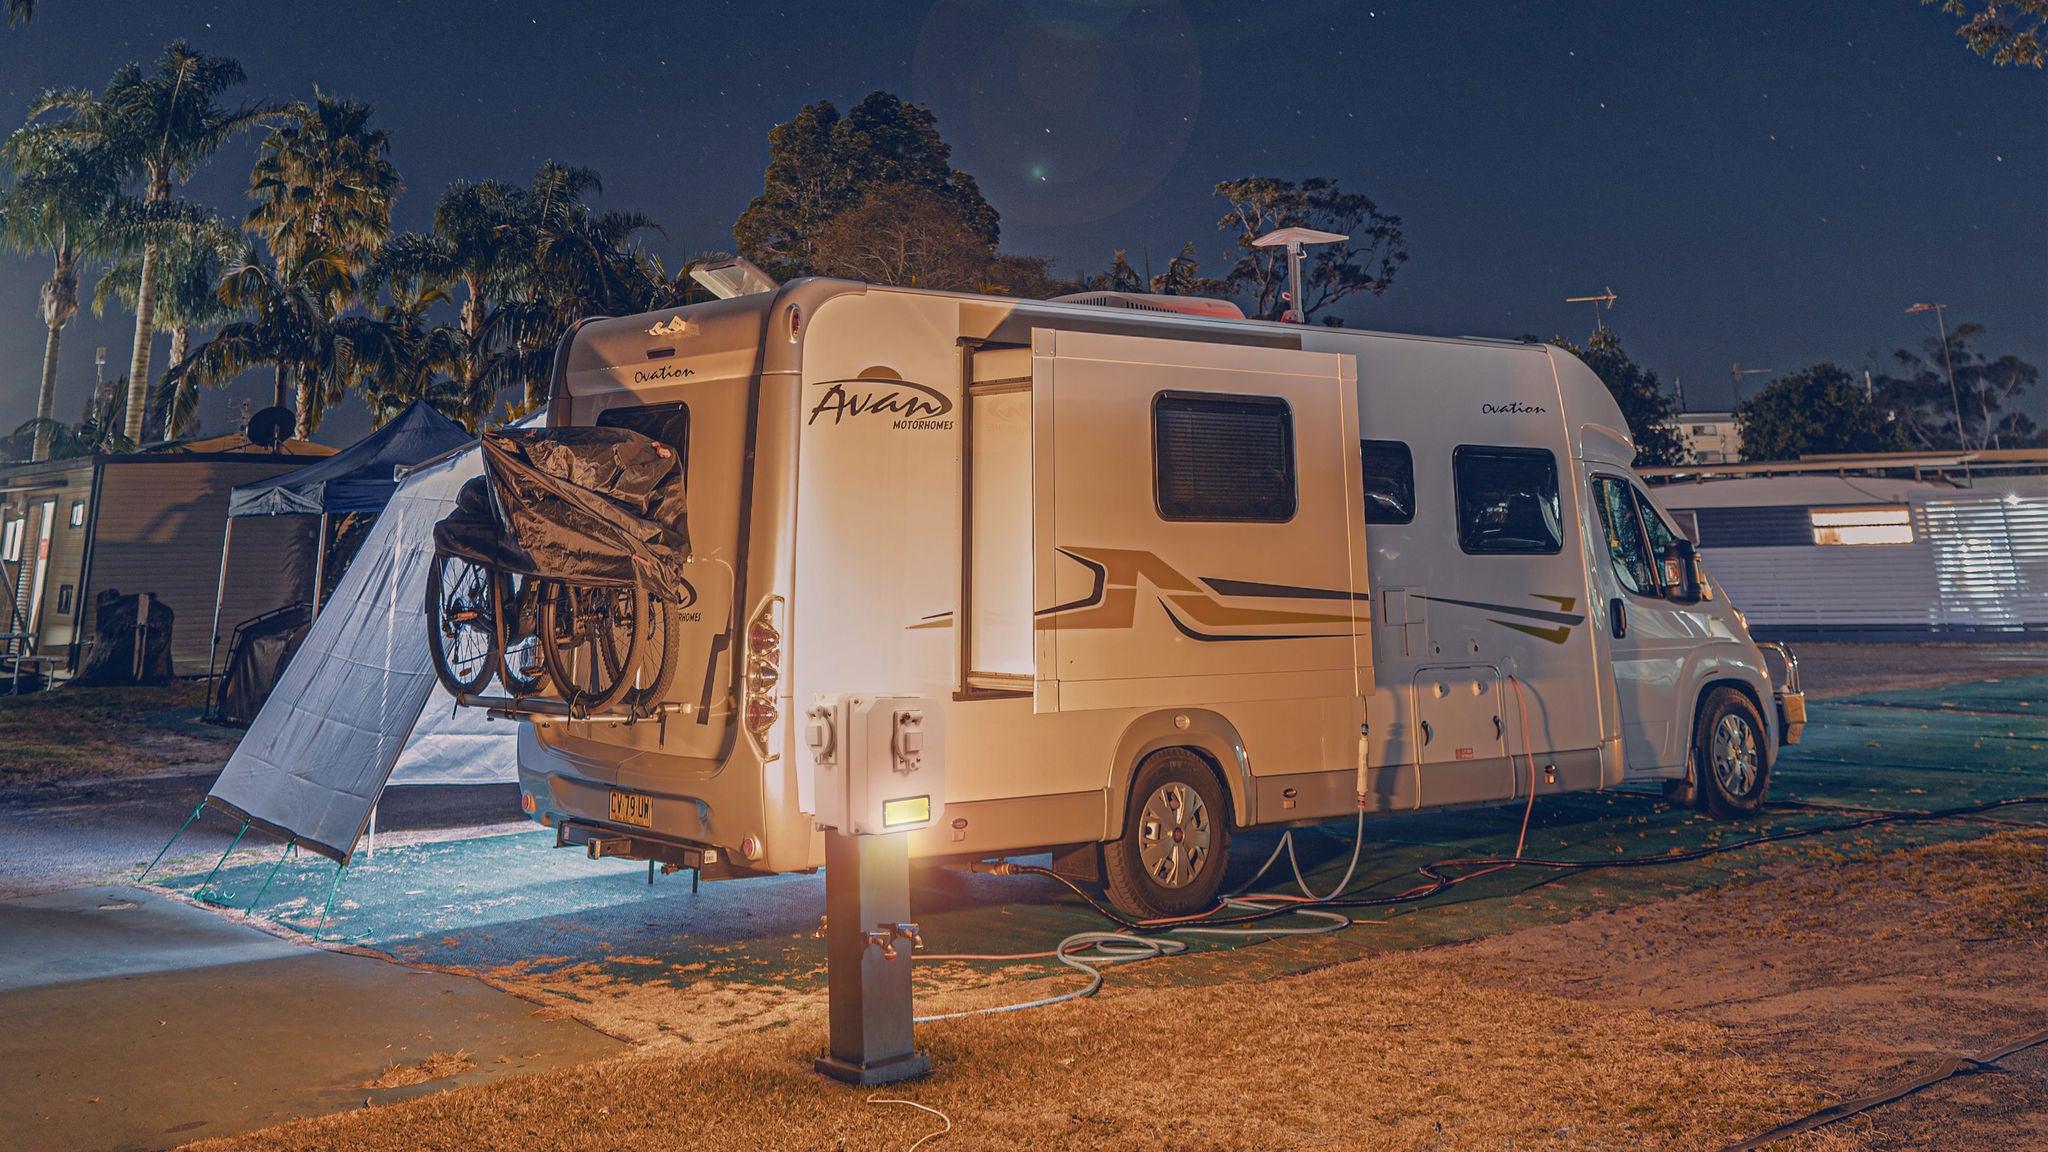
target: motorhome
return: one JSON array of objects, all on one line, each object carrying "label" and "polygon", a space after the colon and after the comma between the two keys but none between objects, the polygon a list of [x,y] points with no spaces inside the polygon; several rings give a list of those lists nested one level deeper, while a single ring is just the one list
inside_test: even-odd
[{"label": "motorhome", "polygon": [[1115,294],[1046,303],[810,279],[730,299],[577,326],[558,352],[549,410],[552,425],[630,427],[667,442],[685,458],[692,601],[675,613],[680,665],[658,717],[522,713],[520,778],[526,812],[595,854],[662,860],[716,877],[818,868],[820,743],[805,725],[812,700],[839,692],[921,696],[942,713],[945,794],[927,826],[908,835],[913,858],[980,859],[1051,850],[1061,872],[1100,882],[1133,915],[1166,916],[1212,907],[1233,835],[1247,830],[1454,807],[1657,781],[1727,818],[1756,811],[1775,755],[1804,721],[1795,669],[1769,667],[1740,616],[1630,468],[1633,449],[1622,414],[1593,372],[1562,350],[1541,343],[1418,336],[1247,320],[1223,302]]}]

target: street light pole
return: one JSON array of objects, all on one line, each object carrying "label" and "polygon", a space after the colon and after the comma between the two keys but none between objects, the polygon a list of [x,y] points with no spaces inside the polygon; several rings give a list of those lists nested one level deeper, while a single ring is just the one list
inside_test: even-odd
[{"label": "street light pole", "polygon": [[1931,310],[1936,313],[1945,370],[1952,397],[1952,402],[1956,416],[1959,447],[1964,450],[1968,450],[1966,431],[1946,335],[1943,311],[1946,305],[1939,303],[1917,303],[1906,310],[1907,315]]}]

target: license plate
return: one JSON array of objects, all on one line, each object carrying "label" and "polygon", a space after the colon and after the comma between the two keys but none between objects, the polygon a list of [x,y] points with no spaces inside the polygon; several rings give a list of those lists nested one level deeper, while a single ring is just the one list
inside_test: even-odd
[{"label": "license plate", "polygon": [[612,790],[609,797],[609,815],[612,822],[650,829],[652,825],[652,802],[650,797]]}]

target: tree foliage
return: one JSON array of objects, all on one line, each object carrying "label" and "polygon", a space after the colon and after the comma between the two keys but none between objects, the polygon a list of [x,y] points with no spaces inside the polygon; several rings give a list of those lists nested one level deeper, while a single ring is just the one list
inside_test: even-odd
[{"label": "tree foliage", "polygon": [[1231,294],[1249,301],[1248,315],[1277,321],[1287,309],[1288,259],[1284,248],[1258,248],[1252,243],[1257,237],[1280,227],[1304,227],[1347,235],[1349,240],[1310,248],[1304,261],[1304,320],[1357,293],[1383,294],[1389,290],[1400,267],[1409,259],[1400,217],[1382,213],[1367,195],[1344,191],[1334,179],[1314,176],[1297,182],[1267,177],[1249,177],[1216,184],[1215,195],[1230,205],[1217,227],[1236,234],[1236,260],[1221,282]]},{"label": "tree foliage", "polygon": [[1831,362],[1820,362],[1771,382],[1759,392],[1736,405],[1734,411],[1745,461],[1789,461],[1806,455],[1868,453],[1904,450],[1909,446],[1903,427],[1847,372]]},{"label": "tree foliage", "polygon": [[[2041,435],[2032,418],[2011,408],[2012,402],[2038,382],[2038,368],[2010,353],[1993,360],[1971,345],[1988,331],[1982,323],[1964,322],[1946,330],[1946,345],[1940,336],[1926,338],[1919,349],[1899,349],[1892,355],[1898,371],[1877,378],[1880,401],[1895,414],[1912,447],[1935,450],[2029,446]],[[1953,369],[1954,391],[1948,374]]]},{"label": "tree foliage", "polygon": [[951,208],[960,225],[991,253],[999,240],[999,218],[970,175],[950,166],[950,148],[939,135],[935,114],[884,91],[872,92],[843,116],[829,100],[804,106],[793,120],[770,130],[770,157],[762,193],[752,200],[733,228],[740,253],[780,280],[815,274],[819,268],[818,244],[836,218],[859,209],[872,192],[883,187],[917,187]]},{"label": "tree foliage", "polygon": [[1655,372],[1636,363],[1623,348],[1619,336],[1611,329],[1603,328],[1595,332],[1583,348],[1559,336],[1551,342],[1580,359],[1602,380],[1622,411],[1636,449],[1635,464],[1647,466],[1675,465],[1684,462],[1684,446],[1670,420],[1675,408]]},{"label": "tree foliage", "polygon": [[1976,54],[1990,58],[1994,64],[2044,67],[2043,29],[2048,25],[2048,0],[1922,0],[1923,5],[1938,3],[1942,11],[1963,19],[1956,32]]},{"label": "tree foliage", "polygon": [[264,138],[250,177],[249,197],[257,202],[246,217],[245,228],[263,237],[280,263],[292,263],[309,247],[332,247],[344,255],[352,274],[359,277],[390,232],[391,206],[404,185],[389,155],[389,134],[369,124],[375,110],[366,102],[328,97],[316,89],[313,102],[289,104],[280,110],[281,121]]}]

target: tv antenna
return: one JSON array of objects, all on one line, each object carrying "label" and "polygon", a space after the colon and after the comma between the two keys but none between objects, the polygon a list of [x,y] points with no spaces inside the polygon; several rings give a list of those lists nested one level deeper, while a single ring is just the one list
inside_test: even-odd
[{"label": "tv antenna", "polygon": [[1307,323],[1303,291],[1302,268],[1304,245],[1338,243],[1349,239],[1348,235],[1300,227],[1286,227],[1257,237],[1252,242],[1255,247],[1285,247],[1289,265],[1289,290],[1286,296],[1289,307],[1283,313],[1282,322],[1302,324]]},{"label": "tv antenna", "polygon": [[1734,394],[1738,402],[1742,399],[1740,388],[1742,377],[1753,375],[1768,374],[1775,370],[1768,368],[1742,368],[1738,362],[1731,364],[1731,375]]},{"label": "tv antenna", "polygon": [[1588,303],[1592,305],[1595,321],[1594,334],[1602,331],[1604,327],[1600,314],[1603,303],[1610,312],[1618,296],[1610,287],[1605,287],[1602,294],[1566,298],[1566,303]]}]

